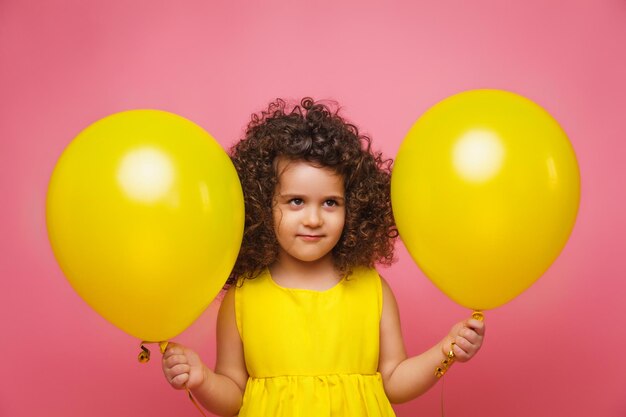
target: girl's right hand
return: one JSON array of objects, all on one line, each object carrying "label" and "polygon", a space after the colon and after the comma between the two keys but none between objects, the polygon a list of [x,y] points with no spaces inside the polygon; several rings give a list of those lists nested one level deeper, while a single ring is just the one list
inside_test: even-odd
[{"label": "girl's right hand", "polygon": [[169,343],[162,359],[162,366],[163,372],[168,382],[176,389],[194,389],[201,385],[208,377],[206,373],[207,369],[202,362],[196,352],[181,345],[174,343]]},{"label": "girl's right hand", "polygon": [[485,322],[472,318],[461,322],[456,324],[452,329],[442,345],[442,352],[446,355],[451,350],[454,352],[456,360],[460,362],[466,362],[476,355],[482,345],[485,333]]}]

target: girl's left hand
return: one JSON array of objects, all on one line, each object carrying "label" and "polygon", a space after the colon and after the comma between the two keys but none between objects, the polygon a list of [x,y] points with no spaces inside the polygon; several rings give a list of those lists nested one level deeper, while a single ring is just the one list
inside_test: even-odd
[{"label": "girl's left hand", "polygon": [[442,346],[443,352],[445,356],[452,349],[455,355],[455,359],[459,362],[466,362],[476,355],[482,345],[485,333],[485,323],[481,321],[471,318],[467,320],[454,325]]}]

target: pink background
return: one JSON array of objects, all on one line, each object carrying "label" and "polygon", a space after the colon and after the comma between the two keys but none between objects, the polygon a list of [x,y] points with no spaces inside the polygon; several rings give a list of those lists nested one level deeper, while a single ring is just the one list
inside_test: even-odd
[{"label": "pink background", "polygon": [[[171,389],[162,378],[158,359],[143,366],[136,361],[138,342],[103,320],[74,293],[57,266],[46,238],[44,205],[48,179],[62,150],[82,128],[108,114],[134,108],[158,108],[181,114],[202,125],[226,147],[238,138],[250,115],[276,96],[334,98],[344,105],[344,114],[372,135],[379,148],[393,157],[409,127],[428,107],[449,95],[472,88],[500,88],[523,94],[549,110],[567,132],[578,155],[583,187],[578,221],[567,247],[542,279],[514,301],[487,314],[488,336],[483,351],[472,363],[455,366],[445,381],[446,411],[448,416],[626,416],[626,362],[623,351],[626,340],[626,275],[624,127],[626,116],[626,4],[625,0],[435,1],[376,2],[350,1],[263,2],[156,1],[0,1],[0,230],[0,416],[199,416],[183,393]],[[384,271],[399,300],[408,352],[416,355],[443,336],[451,324],[469,314],[439,293],[400,248],[398,264]],[[177,339],[198,349],[209,364],[213,364],[215,305]],[[440,387],[418,399],[395,408],[399,416],[439,416]]]}]

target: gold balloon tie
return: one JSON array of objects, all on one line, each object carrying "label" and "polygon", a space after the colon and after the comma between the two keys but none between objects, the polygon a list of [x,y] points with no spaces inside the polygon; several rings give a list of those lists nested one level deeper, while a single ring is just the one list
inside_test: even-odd
[{"label": "gold balloon tie", "polygon": [[[149,362],[151,353],[149,349],[145,345],[147,344],[158,343],[161,354],[164,354],[167,348],[169,342],[165,341],[158,342],[142,341],[140,347],[141,351],[138,356],[138,361],[141,363],[145,363]],[[193,396],[190,390],[186,386],[185,389],[189,398],[194,405],[198,410],[202,416],[206,417],[202,409]]]},{"label": "gold balloon tie", "polygon": [[451,344],[451,348],[446,357],[446,358],[442,361],[440,366],[436,368],[435,373],[435,377],[439,378],[443,377],[447,371],[452,365],[455,361],[455,357],[454,350],[455,343],[453,341]]},{"label": "gold balloon tie", "polygon": [[484,314],[482,312],[478,311],[474,311],[472,314],[472,318],[477,319],[475,320],[483,321],[484,319]]},{"label": "gold balloon tie", "polygon": [[143,345],[157,343],[159,344],[160,351],[163,355],[164,354],[166,349],[167,349],[168,343],[167,341],[155,342],[146,341],[142,341],[140,347],[142,351],[142,352],[139,353],[138,357],[138,361],[141,363],[145,363],[149,362],[150,358],[150,350],[146,347]]}]

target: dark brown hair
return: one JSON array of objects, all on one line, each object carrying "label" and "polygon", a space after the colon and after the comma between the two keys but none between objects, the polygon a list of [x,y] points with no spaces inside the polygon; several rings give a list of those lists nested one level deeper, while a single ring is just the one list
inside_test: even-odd
[{"label": "dark brown hair", "polygon": [[336,106],[334,110],[328,105],[305,97],[298,105],[288,106],[284,100],[278,99],[271,103],[266,110],[253,115],[245,133],[245,137],[231,148],[231,157],[242,183],[245,205],[245,227],[242,245],[230,279],[231,284],[237,277],[254,278],[264,268],[272,264],[276,259],[279,247],[274,231],[272,212],[273,198],[278,179],[274,160],[280,156],[292,160],[303,160],[322,167],[329,167],[344,177],[346,203],[346,217],[342,235],[333,250],[333,258],[337,269],[342,273],[349,273],[355,266],[373,266],[377,263],[389,265],[393,260],[394,239],[398,236],[392,213],[390,198],[390,176],[392,160],[383,158],[381,153],[372,151],[370,138],[359,133],[358,128],[341,117]]}]

